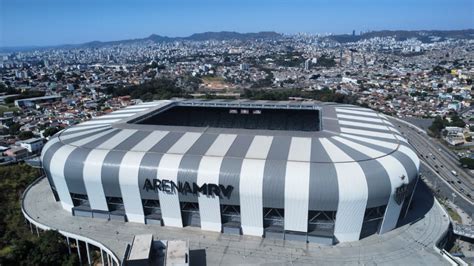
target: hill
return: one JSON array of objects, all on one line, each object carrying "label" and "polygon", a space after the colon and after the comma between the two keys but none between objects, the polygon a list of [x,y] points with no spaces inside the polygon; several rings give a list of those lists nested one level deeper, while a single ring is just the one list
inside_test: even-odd
[{"label": "hill", "polygon": [[21,47],[0,47],[0,52],[10,52],[25,51],[39,49],[62,49],[85,48],[96,48],[114,45],[127,44],[145,42],[163,43],[177,41],[199,41],[216,40],[220,41],[231,40],[238,40],[245,41],[261,39],[277,39],[284,36],[278,33],[269,31],[253,33],[242,33],[226,31],[222,31],[220,32],[210,32],[198,33],[185,37],[170,37],[153,34],[145,38],[130,39],[124,40],[100,42],[102,41],[95,41],[79,44],[70,44],[54,46],[49,46],[41,47],[37,46]]},{"label": "hill", "polygon": [[429,43],[438,41],[442,41],[448,38],[461,39],[474,39],[474,29],[468,29],[464,30],[448,30],[444,31],[438,30],[431,30],[409,31],[400,30],[394,31],[385,30],[381,31],[373,31],[354,36],[346,34],[340,35],[331,35],[326,38],[331,39],[340,43],[356,42],[362,40],[369,39],[377,37],[394,37],[398,41],[403,41],[411,38],[415,38],[425,43]]}]

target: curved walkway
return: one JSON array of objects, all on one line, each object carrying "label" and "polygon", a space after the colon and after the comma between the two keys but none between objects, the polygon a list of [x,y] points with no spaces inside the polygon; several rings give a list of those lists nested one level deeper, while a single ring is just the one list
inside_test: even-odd
[{"label": "curved walkway", "polygon": [[54,201],[47,179],[43,178],[26,192],[23,201],[23,211],[37,223],[59,230],[79,235],[101,243],[111,250],[121,259],[125,251],[127,244],[131,243],[134,235],[148,233],[153,233],[155,239],[166,240],[176,239],[189,240],[191,252],[191,262],[200,262],[210,265],[259,264],[276,265],[297,264],[352,265],[356,264],[375,265],[449,265],[434,249],[433,246],[448,228],[449,221],[424,184],[420,181],[414,200],[414,207],[400,227],[383,235],[373,235],[360,241],[341,244],[334,246],[325,246],[309,243],[276,240],[245,236],[231,235],[202,231],[198,228],[174,228],[139,224],[71,216],[68,212],[61,209],[61,205]]}]

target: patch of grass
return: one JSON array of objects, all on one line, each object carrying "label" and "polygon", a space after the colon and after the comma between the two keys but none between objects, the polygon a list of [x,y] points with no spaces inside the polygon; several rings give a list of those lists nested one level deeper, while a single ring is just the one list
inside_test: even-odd
[{"label": "patch of grass", "polygon": [[4,116],[3,115],[3,113],[6,112],[13,111],[13,112],[17,111],[17,112],[21,110],[16,107],[10,107],[2,105],[0,105],[0,115]]},{"label": "patch of grass", "polygon": [[449,251],[451,253],[455,253],[462,252],[462,250],[460,246],[456,243],[455,243]]},{"label": "patch of grass", "polygon": [[0,250],[0,257],[6,257],[11,254],[13,250],[12,246],[6,246],[1,249]]},{"label": "patch of grass", "polygon": [[225,82],[225,79],[223,77],[217,76],[203,76],[202,79],[204,82]]},{"label": "patch of grass", "polygon": [[448,213],[452,220],[456,221],[454,222],[462,223],[462,220],[460,216],[456,211],[449,207],[446,207],[446,209]]}]

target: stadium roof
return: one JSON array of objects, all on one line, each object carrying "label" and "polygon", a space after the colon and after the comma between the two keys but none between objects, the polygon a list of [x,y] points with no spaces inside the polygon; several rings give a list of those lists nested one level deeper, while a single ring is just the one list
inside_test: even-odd
[{"label": "stadium roof", "polygon": [[[366,194],[368,208],[386,204],[391,191],[391,180],[395,174],[402,179],[407,177],[411,183],[418,174],[419,160],[408,143],[385,115],[357,106],[330,103],[254,101],[244,100],[175,100],[152,102],[131,106],[91,120],[65,130],[57,134],[48,142],[43,150],[43,165],[48,169],[55,152],[62,146],[68,146],[67,156],[61,156],[55,163],[64,166],[64,176],[68,177],[74,185],[69,187],[71,191],[85,191],[83,179],[84,168],[90,150],[109,152],[103,163],[102,173],[115,180],[108,183],[107,189],[120,191],[117,168],[125,154],[132,152],[143,155],[139,168],[151,169],[147,176],[156,175],[157,164],[164,154],[173,154],[182,157],[174,167],[187,172],[185,179],[198,172],[200,159],[204,156],[223,158],[219,178],[225,179],[223,183],[231,184],[238,187],[241,174],[239,166],[244,159],[265,160],[265,175],[271,175],[271,180],[264,179],[264,190],[272,190],[267,195],[284,195],[285,174],[287,162],[311,164],[309,185],[311,193],[310,205],[322,210],[333,210],[337,208],[338,194],[343,193],[338,185],[338,175],[348,176],[348,189],[354,191],[359,189],[359,182]],[[279,109],[300,109],[317,111],[321,122],[319,130],[307,131],[234,128],[141,124],[136,123],[175,106],[195,106],[260,109],[268,108]],[[264,200],[264,205],[273,206],[281,206],[281,198],[273,196]],[[365,176],[366,181],[350,180],[354,172]],[[336,168],[334,164],[345,164],[348,168]],[[229,201],[238,201],[238,196]],[[231,205],[239,202],[226,202]]]}]

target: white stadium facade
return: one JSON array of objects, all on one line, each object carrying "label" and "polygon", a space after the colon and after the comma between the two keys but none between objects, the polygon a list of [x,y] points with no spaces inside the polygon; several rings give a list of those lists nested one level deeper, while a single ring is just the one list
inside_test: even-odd
[{"label": "white stadium facade", "polygon": [[233,100],[171,100],[145,103],[128,107],[94,119],[59,132],[46,143],[41,156],[42,165],[55,197],[64,209],[77,216],[87,216],[93,219],[116,219],[129,222],[177,227],[194,226],[210,231],[331,244],[358,240],[371,234],[387,232],[395,228],[407,209],[418,176],[419,159],[408,143],[387,117],[371,110],[355,106],[330,103]]}]

